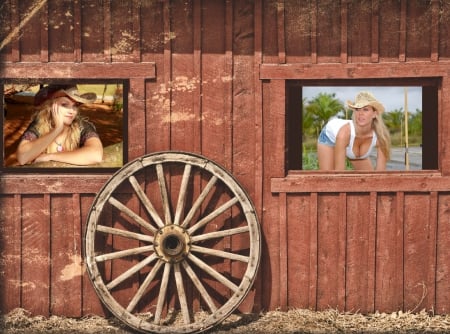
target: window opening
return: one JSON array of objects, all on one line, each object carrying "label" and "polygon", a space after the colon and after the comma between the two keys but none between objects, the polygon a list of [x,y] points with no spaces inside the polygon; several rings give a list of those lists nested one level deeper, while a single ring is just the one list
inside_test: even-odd
[{"label": "window opening", "polygon": [[[3,154],[1,166],[4,171],[22,172],[52,170],[62,171],[67,170],[72,172],[76,169],[84,170],[88,169],[101,171],[120,168],[126,161],[126,149],[127,101],[128,82],[124,80],[117,81],[105,80],[69,81],[52,80],[37,82],[2,79],[1,102],[3,113],[2,121],[3,141]],[[22,139],[33,140],[48,132],[45,128],[45,119],[49,116],[50,130],[54,128],[54,119],[50,114],[49,108],[40,112],[41,125],[37,126],[32,123],[39,111],[43,109],[46,104],[53,105],[54,101],[58,101],[71,104],[70,108],[64,104],[58,111],[71,110],[64,119],[65,127],[70,128],[80,127],[79,132],[73,131],[71,136],[65,130],[41,153],[51,155],[55,157],[58,153],[72,151],[89,141],[89,138],[98,136],[103,147],[101,161],[88,163],[84,160],[76,160],[72,163],[58,161],[58,158],[52,158],[48,161],[41,161],[37,158],[25,163],[20,163],[17,156],[17,149]],[[77,147],[70,143],[72,137],[81,142]],[[58,143],[58,138],[63,142]]]},{"label": "window opening", "polygon": [[[391,159],[387,162],[386,170],[410,171],[417,170],[433,170],[438,168],[438,93],[439,81],[435,78],[417,80],[406,79],[364,80],[288,80],[286,90],[286,127],[286,170],[318,170],[317,153],[317,139],[322,128],[330,118],[352,119],[352,110],[347,105],[347,101],[354,101],[357,94],[362,91],[369,91],[384,105],[385,111],[382,116],[391,136]],[[351,163],[346,158],[346,167],[349,171],[353,169]],[[370,157],[374,166],[376,158],[376,149]]]}]

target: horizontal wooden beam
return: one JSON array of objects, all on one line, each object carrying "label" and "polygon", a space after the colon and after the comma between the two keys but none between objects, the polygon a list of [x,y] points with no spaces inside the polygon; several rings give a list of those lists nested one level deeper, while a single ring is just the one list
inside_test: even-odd
[{"label": "horizontal wooden beam", "polygon": [[2,195],[11,194],[43,194],[47,193],[70,194],[95,194],[99,192],[102,187],[110,178],[113,173],[107,174],[94,174],[78,174],[76,175],[59,173],[61,174],[48,174],[44,173],[40,174],[20,174],[0,175],[0,192]]},{"label": "horizontal wooden beam", "polygon": [[304,175],[292,175],[282,178],[271,178],[271,193],[330,193],[361,192],[419,192],[448,191],[450,188],[450,177],[443,177],[440,173],[428,172],[420,172],[413,174],[402,173],[388,174],[383,173],[377,174],[355,174],[351,173],[341,174],[331,173],[313,175],[308,173]]},{"label": "horizontal wooden beam", "polygon": [[410,63],[361,63],[339,64],[335,63],[331,64],[262,64],[260,67],[260,79],[294,79],[311,80],[340,79],[395,78],[427,78],[448,76],[450,69],[450,61],[441,61],[438,63],[420,62]]},{"label": "horizontal wooden beam", "polygon": [[151,79],[156,77],[156,65],[154,62],[134,63],[70,63],[60,62],[56,63],[52,62],[51,63],[29,62],[24,63],[14,62],[4,62],[0,64],[0,74],[3,80],[8,79],[98,79],[117,79],[140,78]]}]

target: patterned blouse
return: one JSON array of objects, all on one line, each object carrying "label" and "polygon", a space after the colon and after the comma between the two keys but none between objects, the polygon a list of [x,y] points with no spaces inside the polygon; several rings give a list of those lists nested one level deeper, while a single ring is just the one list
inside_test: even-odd
[{"label": "patterned blouse", "polygon": [[[84,146],[86,140],[92,137],[100,138],[93,123],[86,120],[82,119],[80,123],[81,128],[80,143],[80,147]],[[28,127],[22,135],[22,139],[29,140],[27,141],[32,141],[40,137],[41,135],[37,129],[36,126],[37,121],[35,119]]]}]

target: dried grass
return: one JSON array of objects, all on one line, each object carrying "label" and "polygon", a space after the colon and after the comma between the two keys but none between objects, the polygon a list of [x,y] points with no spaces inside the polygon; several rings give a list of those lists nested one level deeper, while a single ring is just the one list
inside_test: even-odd
[{"label": "dried grass", "polygon": [[[280,334],[321,333],[395,333],[401,334],[405,333],[450,333],[450,315],[434,315],[424,311],[416,313],[407,312],[383,313],[377,313],[366,315],[355,313],[344,313],[333,310],[317,312],[300,309],[294,309],[285,312],[279,311],[274,311],[258,314],[232,315],[222,323],[209,330],[206,334],[251,334],[275,333]],[[0,317],[0,328],[4,334],[13,334],[26,333],[30,334],[47,333],[59,334],[80,333],[103,333],[124,334],[133,332],[127,328],[117,319],[107,319],[97,316],[90,316],[77,319],[52,316],[48,318],[37,316],[33,317],[26,310],[16,309],[6,315]]]}]

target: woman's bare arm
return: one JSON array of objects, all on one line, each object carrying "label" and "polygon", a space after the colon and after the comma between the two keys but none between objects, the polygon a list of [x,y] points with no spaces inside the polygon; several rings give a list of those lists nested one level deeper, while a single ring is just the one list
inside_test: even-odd
[{"label": "woman's bare arm", "polygon": [[89,165],[101,162],[103,157],[103,147],[101,142],[99,138],[95,137],[90,137],[92,138],[87,139],[84,146],[72,151],[67,151],[44,154],[42,154],[36,158],[36,162],[52,161],[56,161],[76,165]]}]

